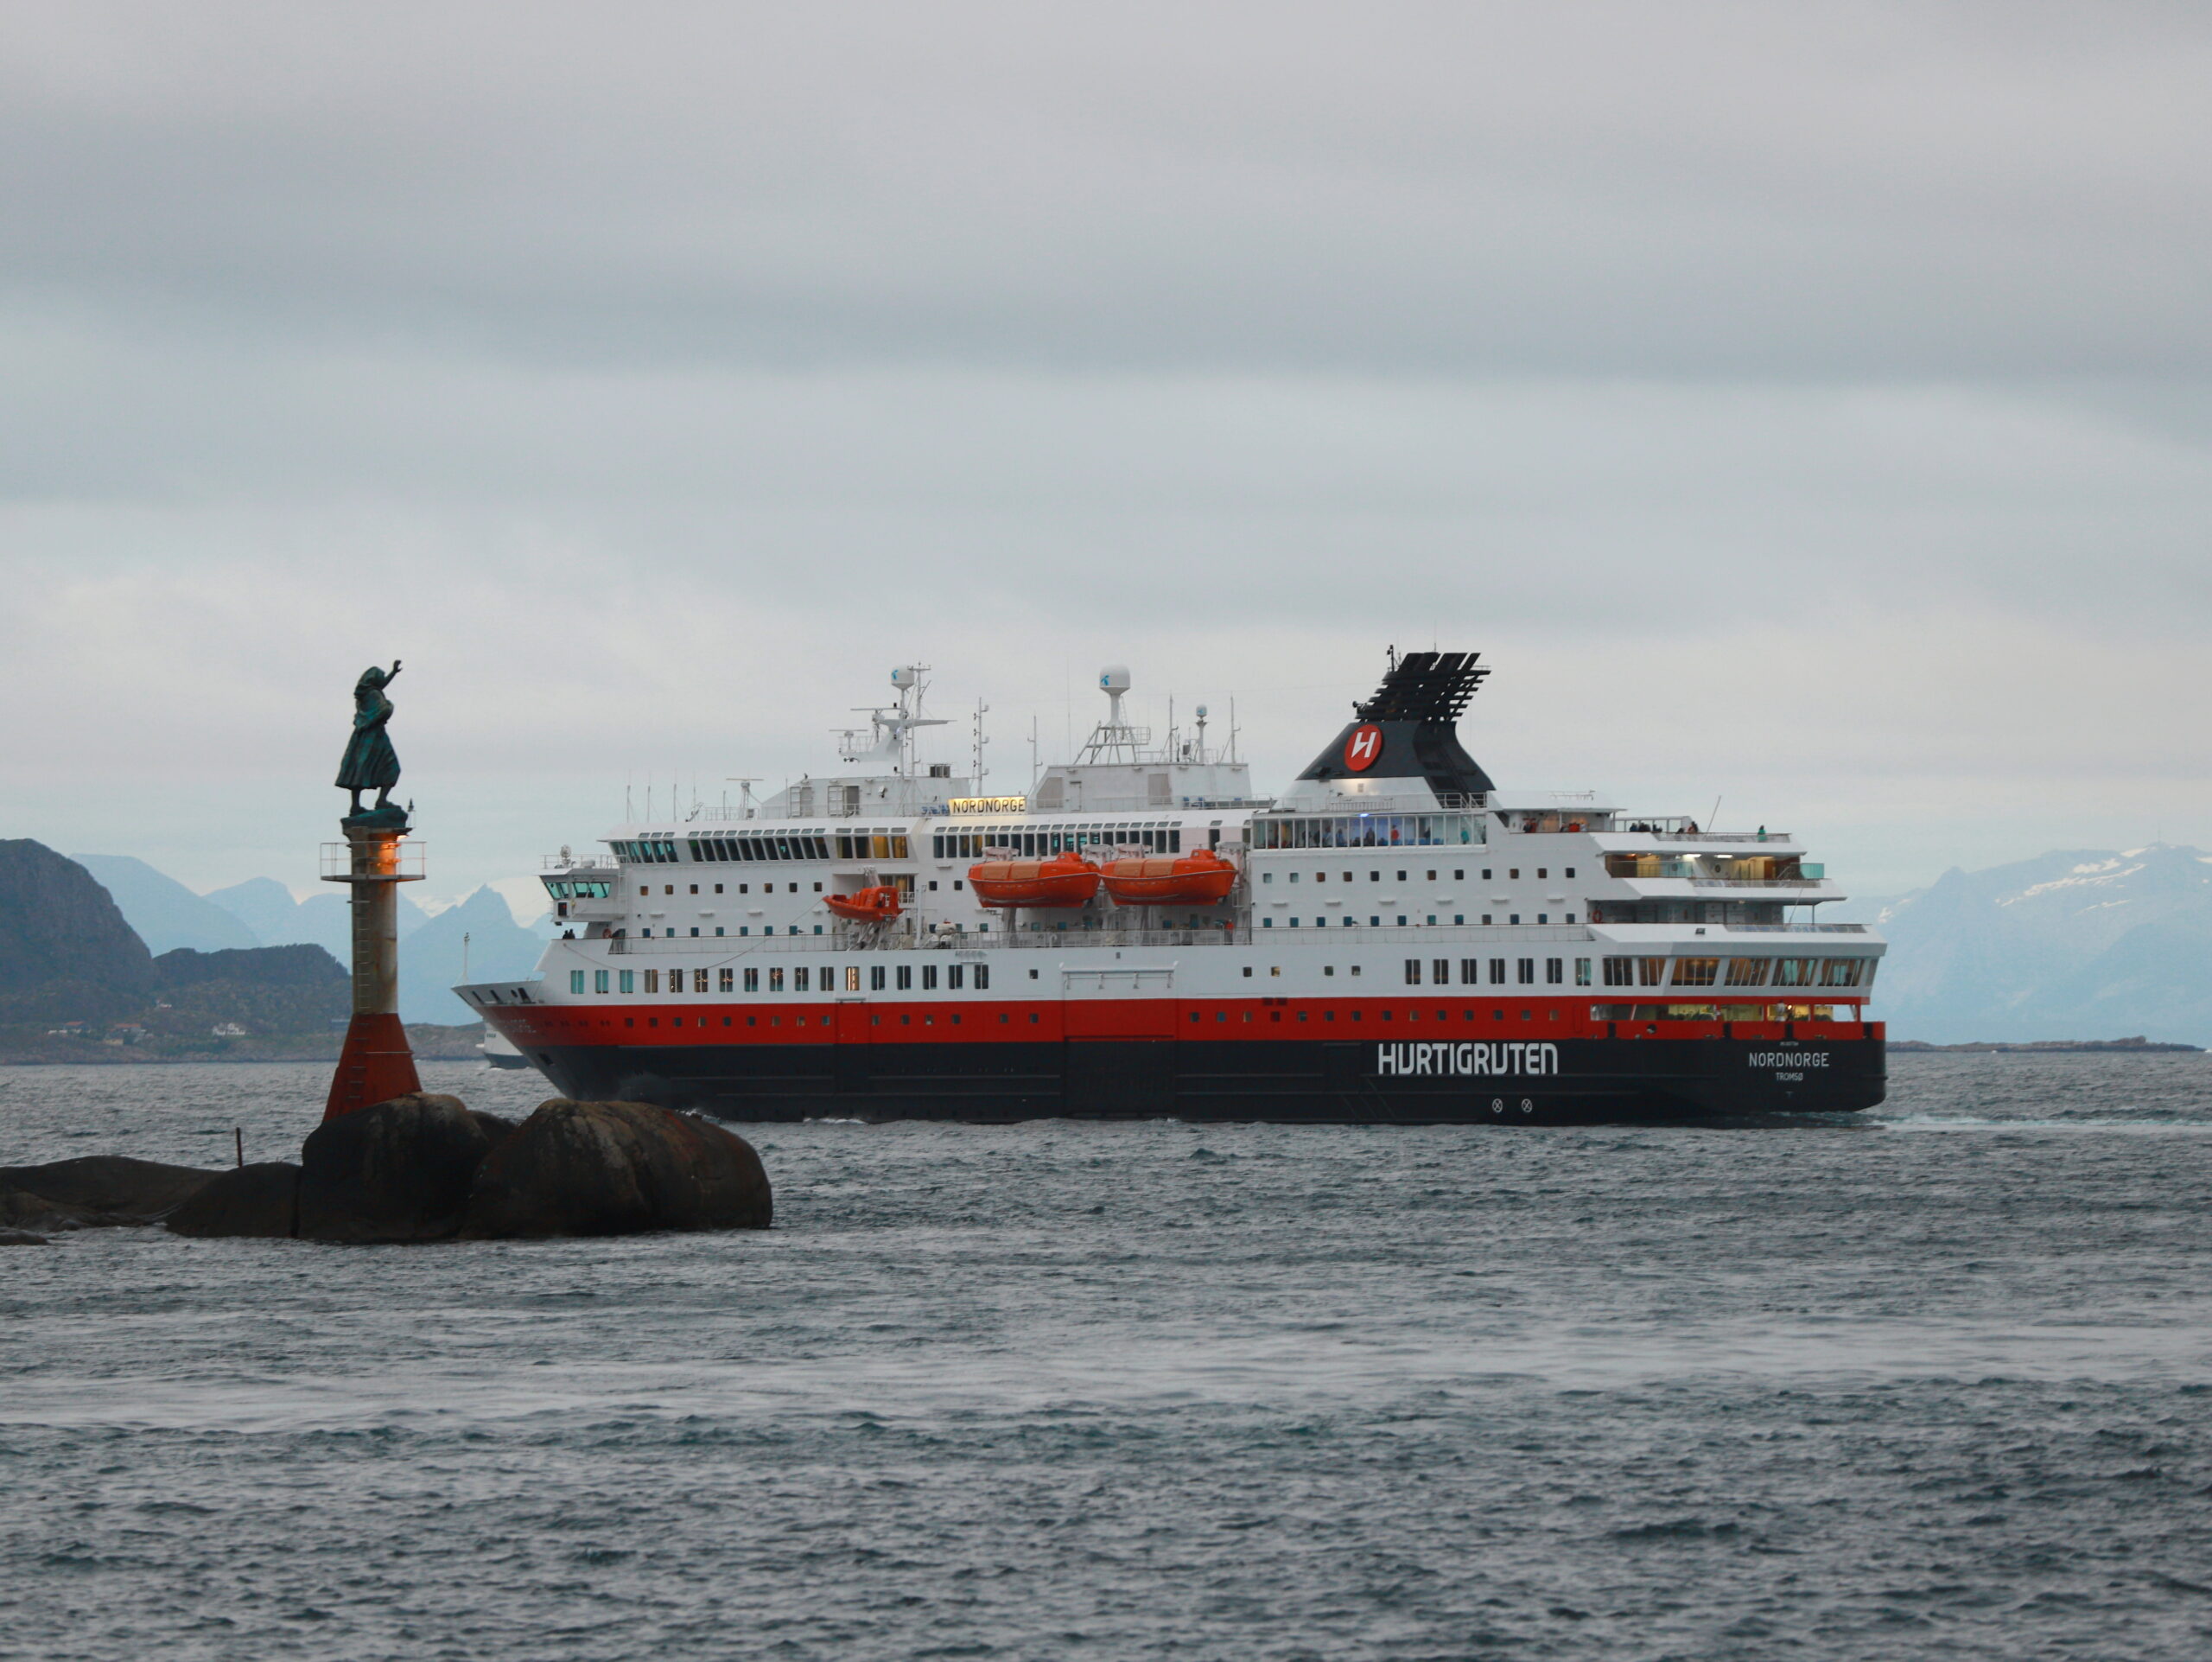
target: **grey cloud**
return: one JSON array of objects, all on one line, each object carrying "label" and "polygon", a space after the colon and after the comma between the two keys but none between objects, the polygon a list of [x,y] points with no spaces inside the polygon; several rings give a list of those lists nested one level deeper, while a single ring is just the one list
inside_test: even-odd
[{"label": "grey cloud", "polygon": [[21,291],[350,336],[400,336],[537,359],[659,362],[978,361],[1369,373],[1787,376],[2201,373],[2208,360],[2201,90],[2212,67],[2212,22],[2185,8],[2100,7],[2094,29],[2065,9],[1977,6],[1186,8],[683,8],[396,7],[362,16],[204,4],[51,10],[16,37],[0,84],[9,241],[0,275]]}]

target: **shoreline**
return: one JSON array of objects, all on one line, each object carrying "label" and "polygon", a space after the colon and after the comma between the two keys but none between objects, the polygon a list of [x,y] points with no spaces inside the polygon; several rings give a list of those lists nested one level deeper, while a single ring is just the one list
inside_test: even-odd
[{"label": "shoreline", "polygon": [[[42,1035],[44,1041],[0,1043],[0,1067],[84,1066],[140,1066],[179,1063],[337,1063],[342,1053],[344,1032],[335,1029],[326,1034],[249,1035],[216,1040],[173,1041],[155,1035],[129,1044]],[[414,1023],[405,1028],[416,1060],[432,1061],[482,1060],[483,1027],[476,1024],[453,1026]]]}]

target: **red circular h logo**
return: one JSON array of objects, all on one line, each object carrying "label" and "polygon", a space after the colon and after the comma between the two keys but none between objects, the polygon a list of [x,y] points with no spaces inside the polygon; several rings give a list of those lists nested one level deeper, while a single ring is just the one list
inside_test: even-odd
[{"label": "red circular h logo", "polygon": [[1379,727],[1371,724],[1359,726],[1348,738],[1344,749],[1344,763],[1352,772],[1364,772],[1380,760],[1382,749],[1382,735]]}]

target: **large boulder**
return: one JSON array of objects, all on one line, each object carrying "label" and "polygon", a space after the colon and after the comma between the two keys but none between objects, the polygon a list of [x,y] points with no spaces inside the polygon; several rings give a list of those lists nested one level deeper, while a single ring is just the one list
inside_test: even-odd
[{"label": "large boulder", "polygon": [[46,1237],[30,1232],[12,1228],[0,1227],[0,1245],[49,1245]]},{"label": "large boulder", "polygon": [[302,1168],[289,1162],[257,1162],[219,1174],[168,1216],[166,1226],[173,1233],[193,1238],[289,1238],[296,1234]]},{"label": "large boulder", "polygon": [[494,1144],[493,1134],[462,1103],[450,1096],[414,1092],[324,1122],[305,1139],[298,1190],[297,1233],[302,1239],[354,1243],[424,1241],[450,1238],[460,1230],[478,1165]]},{"label": "large boulder", "polygon": [[217,1175],[214,1171],[114,1156],[89,1156],[42,1165],[0,1168],[0,1225],[16,1227],[67,1229],[105,1226],[157,1224]]},{"label": "large boulder", "polygon": [[650,1231],[769,1227],[773,1214],[770,1186],[759,1156],[750,1144],[718,1124],[647,1104],[554,1099],[543,1105],[484,1160],[468,1200],[464,1233],[474,1238],[607,1235]]}]

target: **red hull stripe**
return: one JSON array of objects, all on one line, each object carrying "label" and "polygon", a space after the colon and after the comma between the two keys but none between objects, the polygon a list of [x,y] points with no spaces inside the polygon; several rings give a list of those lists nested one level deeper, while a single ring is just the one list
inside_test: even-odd
[{"label": "red hull stripe", "polygon": [[[1602,1022],[1591,1019],[1587,996],[1572,1000],[1417,997],[1348,999],[985,1001],[913,1003],[766,1001],[745,1003],[630,1002],[617,1005],[499,1006],[482,1011],[488,1021],[518,1047],[862,1043],[903,1044],[1098,1040],[1380,1040],[1395,1038],[1669,1040],[1684,1039],[1879,1038],[1885,1028],[1855,1013],[1843,1020],[1747,1022],[1709,1021]],[[1819,1002],[1858,1013],[1860,1001],[1835,998]]]}]

